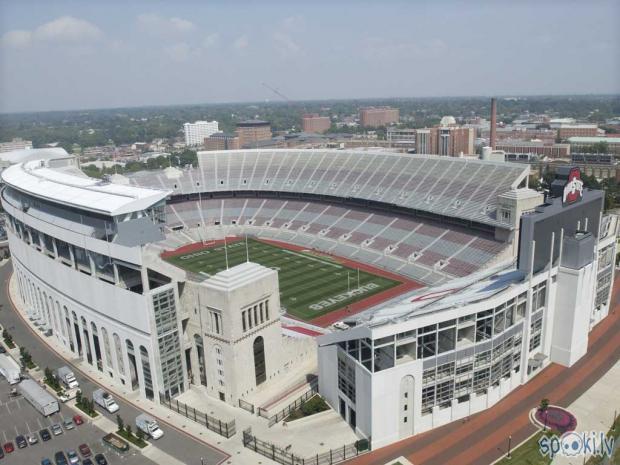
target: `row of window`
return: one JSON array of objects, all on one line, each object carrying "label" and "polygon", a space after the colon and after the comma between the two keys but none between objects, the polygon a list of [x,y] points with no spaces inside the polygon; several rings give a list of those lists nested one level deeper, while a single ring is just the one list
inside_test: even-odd
[{"label": "row of window", "polygon": [[264,300],[266,301],[261,302],[242,310],[242,326],[243,332],[248,331],[261,324],[269,320],[269,300]]}]

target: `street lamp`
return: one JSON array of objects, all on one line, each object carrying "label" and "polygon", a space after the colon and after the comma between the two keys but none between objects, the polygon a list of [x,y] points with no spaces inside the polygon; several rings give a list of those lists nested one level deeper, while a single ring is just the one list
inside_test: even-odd
[{"label": "street lamp", "polygon": [[508,442],[508,449],[507,458],[510,459],[511,457],[511,435],[509,435]]},{"label": "street lamp", "polygon": [[201,465],[204,465],[204,460],[202,456],[200,459],[201,461]]}]

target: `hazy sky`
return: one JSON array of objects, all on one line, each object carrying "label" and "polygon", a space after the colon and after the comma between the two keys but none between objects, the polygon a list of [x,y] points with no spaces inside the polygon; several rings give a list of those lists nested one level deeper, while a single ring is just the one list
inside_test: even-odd
[{"label": "hazy sky", "polygon": [[559,0],[381,1],[297,0],[281,1],[134,1],[0,0],[0,112],[238,101],[278,100],[262,83],[276,88],[293,100],[307,99],[512,94],[616,93],[620,91],[620,4],[618,0],[563,1]]}]

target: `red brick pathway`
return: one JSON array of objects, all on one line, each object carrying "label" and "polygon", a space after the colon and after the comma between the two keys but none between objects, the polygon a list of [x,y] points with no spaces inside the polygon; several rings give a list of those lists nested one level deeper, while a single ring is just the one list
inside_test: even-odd
[{"label": "red brick pathway", "polygon": [[492,408],[472,416],[469,420],[460,420],[390,445],[348,462],[351,465],[381,465],[400,456],[405,456],[415,465],[485,465],[491,463],[506,453],[508,436],[512,434],[512,444],[517,445],[537,430],[529,421],[529,411],[545,397],[549,398],[552,404],[567,407],[609,370],[620,358],[620,277],[614,283],[611,314],[590,332],[588,352],[582,359],[570,368],[552,363],[530,382],[518,388]]}]

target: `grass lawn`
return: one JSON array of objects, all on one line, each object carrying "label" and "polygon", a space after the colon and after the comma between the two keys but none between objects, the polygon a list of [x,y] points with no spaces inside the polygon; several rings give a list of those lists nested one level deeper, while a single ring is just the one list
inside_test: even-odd
[{"label": "grass lawn", "polygon": [[[256,240],[248,239],[249,260],[279,271],[279,279],[281,304],[289,314],[304,320],[310,320],[401,284],[400,282],[348,267],[327,258],[316,256],[310,253],[292,251]],[[166,258],[170,263],[192,272],[201,274],[212,275],[226,268],[224,245],[214,247]],[[246,262],[246,248],[245,239],[227,244],[227,250],[229,267]]]},{"label": "grass lawn", "polygon": [[552,460],[548,456],[544,456],[540,453],[539,448],[538,441],[543,434],[552,434],[549,430],[545,433],[539,432],[519,447],[511,451],[511,459],[504,458],[496,464],[499,465],[546,465],[550,464]]},{"label": "grass lawn", "polygon": [[328,410],[330,408],[320,395],[316,394],[308,400],[302,404],[299,408],[291,412],[290,414],[284,421],[288,422],[305,417]]}]

